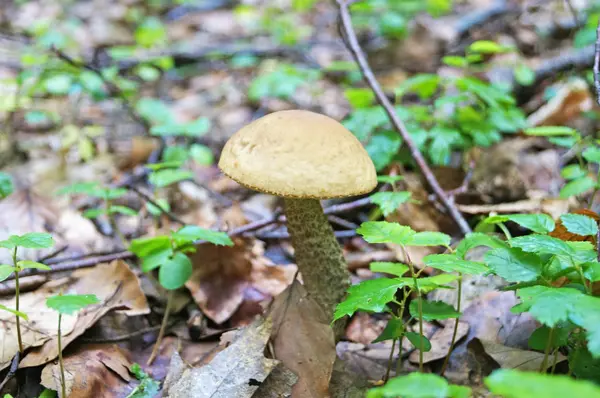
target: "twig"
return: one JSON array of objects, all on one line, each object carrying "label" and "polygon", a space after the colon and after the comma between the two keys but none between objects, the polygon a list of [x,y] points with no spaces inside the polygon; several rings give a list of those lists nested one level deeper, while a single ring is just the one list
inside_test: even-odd
[{"label": "twig", "polygon": [[327,218],[331,223],[336,224],[347,229],[357,229],[359,226],[354,223],[344,219],[335,215],[329,215]]},{"label": "twig", "polygon": [[449,199],[432,172],[420,151],[414,142],[406,127],[395,111],[393,106],[383,91],[372,71],[369,65],[365,55],[359,43],[355,32],[352,23],[347,0],[337,0],[340,10],[340,15],[348,46],[355,59],[358,64],[365,79],[375,94],[379,102],[383,107],[396,130],[399,132],[410,151],[412,157],[419,167],[429,185],[448,211],[450,215],[455,221],[464,234],[470,233],[471,229],[467,222],[451,200]]},{"label": "twig", "polygon": [[471,29],[481,26],[489,22],[490,20],[508,13],[515,13],[520,11],[520,7],[517,7],[511,4],[508,4],[506,0],[501,0],[495,2],[489,7],[469,13],[459,19],[455,25],[458,38],[465,36]]},{"label": "twig", "polygon": [[21,352],[17,351],[11,362],[9,370],[4,379],[0,385],[0,391],[2,391],[5,386],[16,373],[18,369],[18,367],[20,360],[20,353]]},{"label": "twig", "polygon": [[[287,231],[283,232],[266,232],[262,233],[260,232],[252,234],[247,233],[242,236],[255,237],[261,239],[288,239],[291,237]],[[334,234],[337,238],[347,238],[356,236],[357,234],[355,230],[347,230],[343,231],[335,231]]]},{"label": "twig", "polygon": [[157,208],[161,211],[161,213],[168,217],[172,221],[177,223],[181,225],[186,225],[186,223],[178,217],[169,211],[165,209],[153,199],[148,195],[143,192],[133,185],[127,185],[127,188],[135,193],[143,199]]},{"label": "twig", "polygon": [[66,244],[57,249],[50,253],[42,257],[38,260],[38,262],[45,263],[54,258],[68,249],[69,245],[67,244]]},{"label": "twig", "polygon": [[332,214],[336,214],[353,210],[366,206],[372,203],[370,197],[367,197],[350,202],[334,205],[328,206],[323,210],[324,214],[328,215]]},{"label": "twig", "polygon": [[594,83],[596,91],[597,101],[600,105],[600,21],[599,21],[596,33],[597,37],[595,45],[594,60],[593,70],[594,78]]}]

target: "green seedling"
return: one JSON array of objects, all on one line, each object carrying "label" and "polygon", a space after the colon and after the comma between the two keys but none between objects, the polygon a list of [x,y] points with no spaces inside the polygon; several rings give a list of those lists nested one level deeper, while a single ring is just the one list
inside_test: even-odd
[{"label": "green seedling", "polygon": [[61,323],[63,315],[70,315],[81,310],[86,307],[101,302],[94,294],[86,295],[64,295],[60,294],[55,296],[49,297],[46,301],[46,306],[58,312],[58,349],[59,363],[61,375],[61,383],[62,397],[67,397],[66,392],[66,386],[62,348]]},{"label": "green seedling", "polygon": [[19,273],[26,269],[50,270],[49,266],[35,261],[18,259],[18,248],[35,249],[43,249],[52,247],[54,243],[52,236],[46,233],[28,233],[23,235],[12,235],[6,240],[0,241],[0,247],[7,249],[11,252],[12,261],[11,265],[4,264],[0,266],[0,281],[4,280],[14,273],[15,287],[15,311],[3,306],[0,308],[11,312],[16,315],[16,327],[19,352],[22,354],[24,350],[21,333],[20,322],[21,317],[27,321],[27,315],[20,311],[20,304]]},{"label": "green seedling", "polygon": [[168,235],[133,240],[129,248],[130,251],[140,258],[142,271],[150,272],[158,268],[158,280],[161,286],[168,291],[167,302],[157,341],[148,360],[148,366],[154,361],[163,338],[171,309],[175,290],[181,288],[187,281],[192,273],[193,266],[186,253],[194,252],[196,242],[203,241],[217,245],[233,246],[233,242],[226,233],[206,229],[196,226],[186,226]]}]

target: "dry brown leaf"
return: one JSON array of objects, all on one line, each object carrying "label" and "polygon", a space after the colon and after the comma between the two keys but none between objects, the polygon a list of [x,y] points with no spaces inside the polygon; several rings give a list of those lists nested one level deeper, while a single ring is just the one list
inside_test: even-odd
[{"label": "dry brown leaf", "polygon": [[283,362],[286,367],[295,373],[300,378],[293,388],[293,396],[311,398],[324,398],[329,396],[328,388],[334,363],[336,358],[336,351],[333,331],[328,322],[328,318],[319,305],[309,298],[304,288],[298,281],[294,281],[284,292],[275,299],[272,309],[273,325],[273,341],[275,357]]},{"label": "dry brown leaf", "polygon": [[369,344],[378,337],[385,328],[386,322],[380,319],[376,319],[368,314],[363,312],[359,312],[351,319],[346,328],[346,337],[351,341],[364,344]]},{"label": "dry brown leaf", "polygon": [[[116,345],[93,344],[80,346],[73,352],[64,357],[64,365],[67,396],[76,397],[122,397],[134,388],[127,383],[132,380],[128,370],[132,364],[128,358],[127,353]],[[41,384],[47,388],[58,391],[60,397],[61,386],[60,367],[57,361],[46,365],[42,371],[41,378]]]},{"label": "dry brown leaf", "polygon": [[[20,361],[20,367],[38,366],[56,358],[58,354],[57,339],[56,340],[58,315],[46,307],[45,299],[61,291],[67,294],[94,294],[101,300],[101,304],[88,307],[74,316],[63,316],[62,327],[63,338],[62,343],[64,348],[83,333],[105,314],[112,310],[118,310],[130,316],[140,315],[149,313],[148,305],[137,277],[124,261],[115,261],[109,264],[102,264],[92,269],[82,270],[73,273],[71,277],[46,283],[41,289],[23,295],[22,301],[23,309],[29,316],[29,321],[22,322],[23,342],[25,347],[35,347]],[[5,368],[17,350],[16,334],[11,326],[10,329],[5,326],[0,331],[3,348],[0,360],[0,367]],[[0,314],[6,325],[12,325],[13,319]],[[2,304],[11,306],[12,300],[2,300]]]},{"label": "dry brown leaf", "polygon": [[[448,353],[452,338],[454,327],[454,321],[448,323],[446,327],[438,329],[434,333],[429,339],[431,343],[431,350],[423,353],[423,363],[427,363],[433,361],[444,358]],[[467,335],[470,326],[465,322],[460,321],[458,325],[457,333],[455,342],[457,342]],[[416,349],[409,357],[409,360],[414,363],[419,363],[419,353]]]},{"label": "dry brown leaf", "polygon": [[252,239],[234,238],[235,247],[228,247],[209,245],[199,246],[197,252],[190,257],[195,267],[193,273],[186,285],[190,291],[195,301],[207,316],[219,324],[229,319],[238,309],[244,301],[261,301],[277,295],[285,289],[291,282],[296,271],[296,266],[277,266],[264,256],[264,248],[262,242]]},{"label": "dry brown leaf", "polygon": [[569,212],[569,208],[575,203],[573,199],[566,200],[558,199],[547,199],[537,198],[512,202],[487,205],[462,205],[458,204],[457,207],[461,212],[468,214],[488,214],[493,212],[501,214],[518,213],[545,213],[556,219],[561,215]]},{"label": "dry brown leaf", "polygon": [[584,112],[591,110],[594,104],[587,82],[583,79],[579,78],[574,78],[562,83],[551,100],[529,116],[527,119],[529,126],[541,126],[545,125],[552,126],[563,126],[579,116]]},{"label": "dry brown leaf", "polygon": [[[523,371],[538,371],[542,363],[544,357],[544,353],[533,351],[523,350],[488,341],[481,340],[481,343],[485,349],[485,352],[495,360],[502,368],[515,369]],[[558,353],[557,363],[568,359],[563,355]],[[554,361],[554,357],[551,357],[547,362],[547,368],[551,367]]]}]

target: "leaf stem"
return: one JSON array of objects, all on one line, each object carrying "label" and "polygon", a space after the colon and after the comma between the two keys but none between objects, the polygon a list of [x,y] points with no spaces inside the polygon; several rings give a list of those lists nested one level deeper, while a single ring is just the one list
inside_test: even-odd
[{"label": "leaf stem", "polygon": [[553,362],[551,370],[551,374],[553,374],[555,373],[555,369],[557,364],[558,357],[559,351],[558,353],[558,348],[556,348],[553,353],[554,359],[553,357]]},{"label": "leaf stem", "polygon": [[547,370],[548,359],[552,344],[554,329],[556,328],[552,327],[549,332],[547,341],[544,353],[544,357],[539,370],[540,373],[545,373]]},{"label": "leaf stem", "polygon": [[[20,303],[19,272],[20,270],[17,264],[17,247],[15,247],[13,251],[12,260],[13,258],[13,264],[15,268],[14,274],[15,276],[15,309],[18,314],[20,307]],[[16,317],[16,326],[18,345],[20,354],[23,354],[24,350],[22,340],[20,324],[20,319],[19,315],[15,315]]]},{"label": "leaf stem", "polygon": [[[449,362],[450,356],[453,350],[456,340],[456,339],[460,315],[456,319],[454,326],[453,333],[450,345],[445,359],[441,369],[440,376],[443,376],[445,372]],[[457,304],[457,312],[461,312],[461,306],[462,284],[462,273],[459,273],[457,293],[458,293]]]},{"label": "leaf stem", "polygon": [[512,239],[512,236],[510,232],[506,226],[505,226],[503,222],[501,222],[497,224],[498,226],[504,234],[508,240]]},{"label": "leaf stem", "polygon": [[396,339],[392,339],[392,346],[391,348],[387,366],[386,374],[385,375],[384,380],[386,383],[389,379],[389,375],[391,370],[392,364],[393,355],[395,347],[396,341]]},{"label": "leaf stem", "polygon": [[164,315],[158,337],[151,354],[147,362],[147,365],[151,365],[156,357],[162,342],[166,329],[174,295],[174,290],[169,290],[167,298],[167,302]]},{"label": "leaf stem", "polygon": [[62,398],[67,398],[66,391],[66,383],[64,367],[62,348],[61,325],[62,315],[59,311],[58,326],[58,334],[57,339],[58,348],[59,364],[61,375],[61,384]]},{"label": "leaf stem", "polygon": [[422,307],[422,297],[421,292],[418,285],[417,277],[414,266],[406,249],[403,244],[401,247],[411,274],[411,278],[413,279],[414,287],[417,293],[418,321],[420,338],[419,347],[419,372],[423,372],[423,359],[424,343]]}]

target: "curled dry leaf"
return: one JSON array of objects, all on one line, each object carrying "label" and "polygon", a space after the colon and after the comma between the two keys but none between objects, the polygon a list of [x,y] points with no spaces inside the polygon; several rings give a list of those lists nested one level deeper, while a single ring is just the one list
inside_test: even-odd
[{"label": "curled dry leaf", "polygon": [[[523,371],[538,371],[542,363],[545,353],[534,351],[523,350],[488,341],[482,340],[481,341],[486,353],[496,361],[502,368],[515,369]],[[557,353],[556,364],[567,359],[564,355]],[[554,357],[553,357],[547,361],[547,368],[551,367],[554,361]]]},{"label": "curled dry leaf", "polygon": [[[112,310],[119,310],[130,316],[140,315],[149,313],[147,301],[140,288],[140,281],[124,261],[115,261],[109,264],[102,264],[92,269],[80,270],[73,273],[71,277],[46,283],[43,287],[33,292],[22,295],[21,301],[29,316],[29,321],[21,321],[24,348],[33,347],[21,361],[20,367],[38,366],[56,358],[58,354],[57,339],[57,328],[58,316],[56,312],[47,308],[45,304],[45,299],[62,291],[67,294],[88,294],[92,292],[101,300],[101,304],[88,307],[81,311],[75,316],[64,316],[61,327],[63,336],[62,343],[64,348],[83,333],[105,314]],[[18,349],[13,317],[5,316],[3,311],[0,315],[3,325],[0,329],[0,339],[2,346],[0,357],[0,368],[6,367]],[[11,307],[13,299],[0,301],[0,303]]]},{"label": "curled dry leaf", "polygon": [[[229,319],[245,301],[262,301],[278,295],[290,284],[296,271],[296,266],[277,266],[264,256],[264,248],[262,242],[253,239],[234,238],[235,246],[231,247],[208,245],[199,246],[196,253],[191,256],[194,267],[193,273],[186,285],[195,301],[207,316],[219,324]],[[256,315],[251,313],[246,318]]]},{"label": "curled dry leaf", "polygon": [[228,398],[232,397],[247,398],[252,397],[254,393],[280,361],[266,358],[263,353],[272,329],[271,319],[266,320],[257,320],[251,325],[239,331],[231,345],[216,355],[211,362],[201,367],[182,370],[181,364],[173,369],[181,375],[179,377],[167,376],[170,381],[176,380],[165,392],[165,397],[178,398],[202,398],[206,397],[219,398]]},{"label": "curled dry leaf", "polygon": [[303,286],[298,281],[294,281],[286,290],[275,299],[272,309],[273,327],[272,341],[273,341],[275,357],[298,376],[299,380],[294,386],[292,392],[293,396],[312,398],[324,398],[329,396],[328,388],[336,356],[336,351],[333,331],[328,322],[328,318],[320,306],[309,297]]},{"label": "curled dry leaf", "polygon": [[[94,344],[80,346],[73,352],[64,357],[65,377],[67,396],[76,397],[115,397],[124,396],[134,388],[128,384],[132,379],[128,369],[132,364],[128,358],[128,354],[116,345]],[[61,390],[60,368],[57,361],[46,365],[42,371],[41,378],[41,384],[45,387],[57,391]]]},{"label": "curled dry leaf", "polygon": [[579,78],[574,78],[562,83],[550,101],[542,106],[528,117],[527,120],[529,126],[540,126],[544,125],[553,126],[561,126],[566,124],[579,116],[584,112],[590,111],[593,108],[594,104],[587,82],[583,79]]}]

